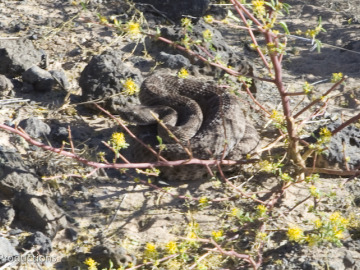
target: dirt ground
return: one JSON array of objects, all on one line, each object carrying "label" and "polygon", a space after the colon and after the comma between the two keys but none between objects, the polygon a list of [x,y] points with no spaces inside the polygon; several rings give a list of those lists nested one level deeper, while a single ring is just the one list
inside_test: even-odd
[{"label": "dirt ground", "polygon": [[[137,256],[137,264],[141,264],[145,243],[155,243],[159,248],[170,241],[177,241],[188,236],[190,222],[197,222],[203,239],[210,239],[213,231],[226,230],[228,239],[233,237],[233,244],[226,247],[244,252],[251,248],[254,237],[244,232],[229,233],[239,225],[229,215],[234,207],[252,213],[256,212],[256,203],[243,197],[226,183],[213,179],[203,182],[167,183],[159,181],[156,186],[165,188],[167,193],[160,189],[134,182],[131,177],[114,170],[100,173],[87,179],[71,178],[44,181],[43,193],[53,198],[72,220],[70,227],[77,231],[78,235],[73,241],[67,238],[63,229],[52,240],[53,249],[50,255],[58,259],[56,264],[41,265],[41,269],[87,269],[83,262],[92,247],[101,244],[113,247],[122,247],[125,251],[116,254],[136,263],[133,258]],[[70,82],[70,91],[58,90],[41,94],[17,92],[15,96],[26,101],[5,105],[0,101],[0,123],[7,121],[15,123],[30,116],[36,116],[48,123],[55,120],[68,124],[84,137],[89,138],[75,145],[79,153],[84,151],[91,158],[95,158],[102,141],[108,141],[112,133],[118,129],[117,124],[105,116],[81,106],[62,106],[69,91],[72,96],[70,105],[78,103],[81,92],[78,81],[81,72],[93,56],[97,55],[110,48],[120,48],[131,41],[117,36],[113,29],[89,22],[98,22],[97,13],[108,17],[115,11],[120,11],[117,1],[91,1],[85,10],[75,1],[26,0],[22,1],[0,1],[0,38],[31,36],[36,47],[45,51],[48,57],[48,69],[64,68]],[[283,18],[291,32],[315,28],[320,16],[325,30],[317,37],[322,43],[321,53],[312,49],[311,41],[289,37],[287,53],[284,60],[284,81],[288,89],[299,91],[305,81],[315,84],[316,93],[322,93],[331,87],[331,74],[341,72],[348,77],[346,84],[333,92],[325,114],[347,120],[359,112],[360,96],[360,34],[360,1],[299,0],[287,2],[291,5],[290,14]],[[309,184],[301,183],[292,186],[275,207],[267,224],[267,232],[270,236],[265,243],[262,269],[360,269],[355,265],[360,259],[360,240],[347,231],[341,247],[326,244],[313,247],[290,245],[285,234],[290,224],[300,224],[305,228],[311,228],[310,221],[315,219],[315,214],[307,209],[314,206],[314,199],[305,200],[309,195]],[[357,201],[360,197],[360,184],[357,178],[347,182],[345,177],[322,175],[316,186],[324,196],[317,203],[320,211],[327,213],[338,211],[359,220],[360,210]],[[21,153],[29,166],[44,167],[41,171],[48,175],[71,173],[73,166],[82,174],[91,170],[53,154],[49,154],[40,149],[35,149],[8,133],[0,130],[0,145],[14,147]],[[251,193],[259,192],[258,198],[265,200],[279,184],[279,180],[273,175],[261,172],[257,166],[249,168],[230,179],[234,186]],[[214,253],[203,260],[204,268],[200,264],[177,269],[248,269],[241,260],[216,257]],[[258,88],[257,99],[269,110],[281,107],[273,86],[265,84],[263,90]],[[263,146],[275,138],[276,129],[266,126],[267,120],[253,112],[248,116],[257,122],[256,126],[263,139]],[[246,33],[220,27],[226,40],[235,50],[240,44],[251,44]],[[240,49],[254,62],[260,73],[265,71],[252,50]],[[168,264],[139,269],[176,269]],[[1,228],[0,234],[7,237],[13,228]],[[322,122],[315,120],[309,124],[309,130],[319,126]],[[207,204],[200,204],[198,199],[204,197],[214,201]],[[211,260],[225,260],[214,268],[209,264]],[[21,269],[38,269],[35,264],[23,265]],[[213,247],[209,244],[198,256],[203,256]],[[350,257],[354,264],[347,263]]]}]

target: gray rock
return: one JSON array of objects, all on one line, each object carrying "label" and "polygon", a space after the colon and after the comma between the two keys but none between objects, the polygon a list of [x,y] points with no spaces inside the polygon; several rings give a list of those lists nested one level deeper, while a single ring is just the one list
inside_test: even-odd
[{"label": "gray rock", "polygon": [[160,52],[159,56],[157,60],[164,63],[164,67],[165,66],[172,69],[178,69],[184,67],[188,67],[191,65],[190,60],[182,55],[178,54],[172,55],[174,54],[169,54],[164,52]]},{"label": "gray rock", "polygon": [[66,228],[65,230],[65,234],[66,238],[72,241],[72,242],[77,240],[78,238],[78,232],[75,230],[71,228]]},{"label": "gray rock", "polygon": [[0,75],[0,94],[3,95],[9,95],[9,93],[13,90],[14,86],[12,82],[6,76],[2,75]]},{"label": "gray rock", "polygon": [[100,264],[99,267],[101,269],[109,267],[109,260],[113,261],[114,267],[115,268],[117,268],[121,266],[125,266],[126,267],[131,261],[135,266],[136,262],[136,258],[133,256],[128,254],[126,250],[124,248],[120,247],[112,247],[108,245],[100,245],[93,247],[91,250],[91,255],[90,255],[94,260]]},{"label": "gray rock", "polygon": [[40,246],[40,249],[37,251],[41,254],[44,255],[48,255],[52,250],[52,246],[51,239],[43,234],[43,233],[38,231],[33,234],[25,238],[24,244],[23,247],[28,250],[30,249],[34,246]]},{"label": "gray rock", "polygon": [[[345,148],[345,154],[349,159],[347,163],[350,169],[353,169],[360,165],[360,129],[353,125],[349,125],[331,137],[330,141],[327,145],[327,149],[324,153],[318,160],[319,166],[324,167],[330,167],[336,165],[340,167],[345,169],[344,156],[344,146]],[[335,130],[342,122],[338,120],[327,125],[326,127],[331,131]],[[314,132],[313,137],[307,140],[312,143],[316,142],[316,138],[320,137],[319,133],[320,129],[319,129]]]},{"label": "gray rock", "polygon": [[16,218],[24,224],[40,231],[52,238],[55,237],[56,233],[60,230],[64,229],[67,225],[66,217],[64,212],[53,200],[46,196],[37,196],[29,194],[23,192],[16,195],[14,199],[14,208],[16,212]]},{"label": "gray rock", "polygon": [[138,104],[139,102],[137,98],[132,96],[117,95],[123,90],[123,81],[131,77],[139,87],[142,81],[142,77],[139,71],[135,69],[132,69],[125,64],[121,59],[122,52],[112,50],[106,52],[101,55],[92,57],[92,59],[82,72],[79,80],[79,84],[82,89],[82,97],[84,101],[94,100],[101,98],[107,98],[108,103],[106,107],[111,110],[112,103],[119,104],[123,104],[127,103]]},{"label": "gray rock", "polygon": [[352,255],[349,251],[345,251],[345,255],[343,259],[343,262],[346,268],[350,268],[354,266],[355,262],[355,261]]},{"label": "gray rock", "polygon": [[30,40],[24,39],[17,39],[15,40],[0,40],[0,74],[3,74],[11,78],[19,76],[26,70],[32,66],[39,64],[42,60],[42,54],[37,50],[35,48]]},{"label": "gray rock", "polygon": [[0,237],[0,265],[8,262],[12,260],[10,259],[16,256],[19,256],[19,254],[16,250],[11,244],[9,240],[3,237]]},{"label": "gray rock", "polygon": [[0,147],[0,194],[6,198],[10,198],[14,196],[14,194],[23,190],[30,192],[37,190],[41,187],[41,183],[36,175],[29,170],[24,164],[22,160],[20,155],[15,150],[3,147]]},{"label": "gray rock", "polygon": [[43,92],[51,90],[54,84],[55,80],[50,72],[47,71],[37,66],[32,66],[32,67],[26,70],[22,75],[23,81],[32,85],[33,85],[35,91]]},{"label": "gray rock", "polygon": [[9,226],[12,222],[15,216],[15,212],[13,208],[9,206],[6,206],[0,202],[0,227],[3,226]]},{"label": "gray rock", "polygon": [[65,70],[59,69],[61,70],[51,70],[50,73],[53,77],[57,83],[59,83],[64,90],[68,90],[70,88],[70,84],[66,75],[64,71]]},{"label": "gray rock", "polygon": [[208,0],[185,0],[181,1],[165,0],[135,0],[134,2],[151,4],[156,8],[162,12],[169,18],[172,20],[180,20],[183,15],[189,15],[193,17],[202,17],[207,9],[210,1]]},{"label": "gray rock", "polygon": [[24,131],[32,137],[34,138],[38,138],[45,135],[49,135],[51,131],[51,130],[50,126],[45,123],[41,120],[35,117],[30,117],[30,118],[20,121],[19,126],[24,129]]},{"label": "gray rock", "polygon": [[345,268],[344,264],[341,264],[343,263],[337,261],[333,261],[332,263],[331,261],[328,267],[329,267],[329,270],[344,270]]},{"label": "gray rock", "polygon": [[139,56],[134,56],[129,59],[133,65],[133,67],[137,68],[138,69],[142,72],[150,72],[153,67],[154,67],[155,63],[153,60],[149,60]]}]

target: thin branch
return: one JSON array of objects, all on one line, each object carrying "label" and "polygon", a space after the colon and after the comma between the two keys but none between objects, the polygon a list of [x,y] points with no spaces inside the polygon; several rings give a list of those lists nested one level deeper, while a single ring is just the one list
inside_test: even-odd
[{"label": "thin branch", "polygon": [[294,115],[294,119],[295,119],[300,116],[300,115],[319,102],[331,92],[336,89],[339,85],[347,79],[347,76],[344,76],[341,80],[333,85],[328,91],[323,94],[321,98],[318,98],[316,99],[306,106],[304,108]]},{"label": "thin branch", "polygon": [[339,126],[333,131],[332,132],[331,131],[332,135],[334,135],[343,129],[347,126],[359,120],[360,118],[360,113],[356,115],[345,122]]}]

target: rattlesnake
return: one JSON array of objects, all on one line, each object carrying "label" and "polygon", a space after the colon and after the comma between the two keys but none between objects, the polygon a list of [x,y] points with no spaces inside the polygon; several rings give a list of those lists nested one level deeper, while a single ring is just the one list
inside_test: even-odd
[{"label": "rattlesnake", "polygon": [[[171,160],[187,159],[188,156],[182,147],[174,141],[165,129],[159,125],[151,113],[160,118],[169,130],[180,140],[182,144],[189,147],[194,157],[202,159],[219,159],[223,157],[227,159],[240,159],[246,154],[257,147],[260,139],[255,129],[245,118],[240,100],[225,90],[212,83],[189,79],[185,79],[163,74],[154,74],[147,78],[141,85],[139,96],[141,105],[117,106],[111,109],[117,111],[124,120],[137,123],[139,127],[138,136],[146,142],[155,146],[157,135],[161,137],[166,148],[161,153],[166,159]],[[166,179],[187,180],[201,178],[206,172],[203,167],[195,165],[172,168],[161,168],[162,172]],[[154,156],[141,146],[135,143],[132,150],[134,162],[141,162],[154,160]]]}]

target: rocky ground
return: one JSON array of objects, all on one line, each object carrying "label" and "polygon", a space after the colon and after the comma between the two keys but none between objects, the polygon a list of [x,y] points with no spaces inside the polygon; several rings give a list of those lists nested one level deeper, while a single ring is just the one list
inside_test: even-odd
[{"label": "rocky ground", "polygon": [[[109,268],[109,259],[118,267],[123,266],[133,270],[151,256],[145,247],[148,242],[156,245],[160,260],[169,256],[165,251],[167,243],[174,241],[188,249],[186,258],[165,261],[157,266],[150,264],[142,269],[246,269],[250,266],[234,256],[222,256],[210,251],[214,246],[205,244],[198,247],[183,240],[195,232],[204,239],[210,239],[213,232],[226,231],[224,249],[253,254],[257,243],[254,234],[262,220],[251,222],[251,228],[243,227],[251,218],[256,219],[257,204],[236,192],[234,187],[215,179],[188,182],[158,181],[155,187],[134,181],[135,171],[101,170],[85,179],[75,176],[90,173],[92,169],[65,157],[33,146],[18,136],[0,129],[0,269],[87,269],[84,260],[90,257],[100,264],[98,269]],[[179,38],[172,24],[178,22],[180,10],[193,16],[212,14],[215,18],[223,19],[230,7],[211,3],[206,10],[206,1],[186,1],[168,6],[161,1],[155,7],[148,4],[157,1],[135,1],[144,3],[129,4],[125,1],[88,1],[84,6],[78,1],[0,1],[0,122],[10,126],[20,125],[32,138],[55,147],[61,147],[63,141],[68,141],[68,131],[70,126],[73,147],[68,142],[63,148],[90,160],[99,160],[99,152],[105,152],[106,157],[111,161],[111,153],[101,141],[110,141],[111,133],[123,131],[114,121],[89,105],[87,101],[112,96],[108,101],[99,103],[111,110],[115,104],[138,103],[136,98],[116,95],[128,77],[138,84],[154,70],[176,75],[182,67],[187,68],[192,76],[208,80],[221,77],[223,73],[209,68],[166,45],[146,39],[139,42],[121,34],[115,28],[97,23],[102,19],[115,15],[118,21],[142,20],[144,29],[158,25],[165,27],[160,33],[170,38]],[[309,199],[309,183],[300,183],[292,186],[272,211],[268,220],[261,269],[360,269],[360,249],[359,226],[360,185],[357,178],[322,175],[315,185],[322,195],[320,200]],[[299,91],[305,81],[315,84],[317,94],[331,88],[330,78],[332,73],[341,72],[348,76],[346,84],[333,92],[323,115],[308,122],[306,130],[311,132],[331,119],[345,120],[359,112],[360,58],[359,17],[360,1],[288,0],[292,7],[290,14],[283,18],[291,31],[313,29],[321,16],[325,31],[318,36],[323,45],[320,53],[312,49],[311,42],[289,37],[287,54],[284,59],[284,80],[287,88]],[[233,30],[226,26],[216,27],[219,31],[199,20],[194,28],[194,35],[208,28],[212,31],[214,45],[221,56],[232,67],[241,70],[246,66],[255,75],[265,72],[250,45],[251,41],[245,31]],[[346,231],[339,245],[325,244],[311,247],[290,242],[285,234],[289,225],[297,224],[310,231],[315,215],[309,208],[328,214],[338,211],[350,219],[353,227]],[[281,181],[272,174],[261,172],[258,166],[249,166],[229,179],[232,184],[264,200],[274,197]],[[350,167],[358,167],[360,140],[359,129],[353,126],[334,138],[327,166],[343,161],[336,145],[345,144]],[[256,108],[245,94],[241,92],[247,117],[253,121],[262,138],[262,146],[275,139],[279,133]],[[280,100],[271,84],[256,82],[252,89],[260,103],[270,110],[280,108]],[[234,218],[233,209],[240,209],[249,215],[238,219]],[[264,154],[270,156],[283,152],[280,148]],[[31,255],[38,260],[47,259],[36,263],[27,258]],[[22,262],[8,260],[22,255]],[[292,106],[296,106],[298,99],[294,98]],[[301,102],[310,103],[310,97]],[[148,177],[140,176],[146,183]],[[186,6],[188,2],[195,6]]]}]

